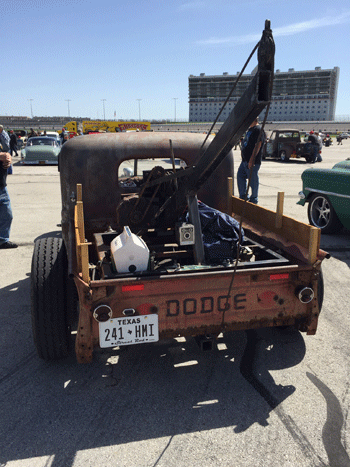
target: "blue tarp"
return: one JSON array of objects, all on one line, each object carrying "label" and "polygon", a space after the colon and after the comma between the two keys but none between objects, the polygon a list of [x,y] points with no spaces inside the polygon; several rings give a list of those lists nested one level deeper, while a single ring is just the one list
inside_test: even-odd
[{"label": "blue tarp", "polygon": [[[222,263],[224,260],[236,258],[236,250],[239,237],[239,224],[235,219],[228,215],[206,205],[199,201],[198,206],[203,238],[205,257],[207,263]],[[244,239],[244,232],[242,228],[242,243]],[[188,220],[188,213],[187,215],[187,222]]]}]

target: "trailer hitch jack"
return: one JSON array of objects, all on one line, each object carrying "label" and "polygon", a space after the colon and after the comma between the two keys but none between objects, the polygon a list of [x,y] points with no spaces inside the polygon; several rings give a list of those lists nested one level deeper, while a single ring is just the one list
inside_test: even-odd
[{"label": "trailer hitch jack", "polygon": [[201,351],[211,351],[215,348],[216,342],[216,338],[214,335],[210,334],[207,334],[203,335],[195,336],[195,340]]}]

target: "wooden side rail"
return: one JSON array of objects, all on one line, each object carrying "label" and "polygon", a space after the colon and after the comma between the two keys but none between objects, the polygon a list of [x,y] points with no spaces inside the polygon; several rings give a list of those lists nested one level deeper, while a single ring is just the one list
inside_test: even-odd
[{"label": "wooden side rail", "polygon": [[314,264],[317,260],[319,252],[321,235],[320,229],[299,221],[287,216],[283,215],[283,206],[284,192],[278,193],[277,208],[277,212],[272,211],[263,207],[249,202],[245,202],[237,197],[229,195],[229,204],[232,216],[239,219],[243,216],[243,227],[251,230],[268,241],[278,246],[310,264]]},{"label": "wooden side rail", "polygon": [[76,244],[76,252],[78,269],[84,282],[89,283],[89,259],[88,248],[91,243],[86,242],[85,237],[84,216],[83,212],[82,189],[82,184],[77,184],[77,188],[76,203],[74,211],[75,238]]}]

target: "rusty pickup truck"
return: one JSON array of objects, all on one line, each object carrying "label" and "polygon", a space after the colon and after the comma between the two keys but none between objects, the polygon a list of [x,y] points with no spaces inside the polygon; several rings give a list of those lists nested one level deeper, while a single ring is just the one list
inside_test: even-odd
[{"label": "rusty pickup truck", "polygon": [[[258,51],[258,70],[253,80],[215,137],[191,133],[136,132],[85,136],[72,139],[63,146],[59,160],[62,206],[62,236],[41,236],[35,243],[32,262],[31,283],[31,304],[34,342],[39,356],[47,361],[67,356],[74,338],[77,362],[91,362],[95,348],[105,349],[130,345],[151,345],[158,340],[181,336],[198,338],[208,346],[222,332],[273,326],[292,326],[309,334],[315,334],[323,296],[321,264],[326,254],[319,249],[320,230],[283,215],[282,195],[279,195],[276,213],[233,196],[233,148],[254,119],[270,101],[273,77],[274,45],[270,26],[267,20]],[[208,224],[215,227],[206,238]]]},{"label": "rusty pickup truck", "polygon": [[263,158],[266,159],[267,157],[281,160],[283,162],[287,162],[291,159],[296,158],[305,158],[306,162],[311,162],[313,159],[313,151],[310,143],[302,141],[300,131],[296,129],[280,129],[272,131],[263,150]]}]

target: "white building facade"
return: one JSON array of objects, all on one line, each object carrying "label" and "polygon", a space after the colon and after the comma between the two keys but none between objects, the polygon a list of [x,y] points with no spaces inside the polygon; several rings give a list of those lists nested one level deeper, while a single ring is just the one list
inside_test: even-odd
[{"label": "white building facade", "polygon": [[[316,66],[315,70],[303,71],[296,71],[291,68],[287,72],[275,71],[272,100],[269,112],[268,120],[277,121],[334,121],[340,68],[336,67],[326,70]],[[216,118],[235,83],[237,76],[228,74],[207,76],[203,73],[198,76],[189,75],[189,122],[213,122]],[[240,97],[251,82],[256,70],[249,75],[242,75],[233,93],[217,121],[224,122]],[[263,110],[261,117],[265,116]]]}]

